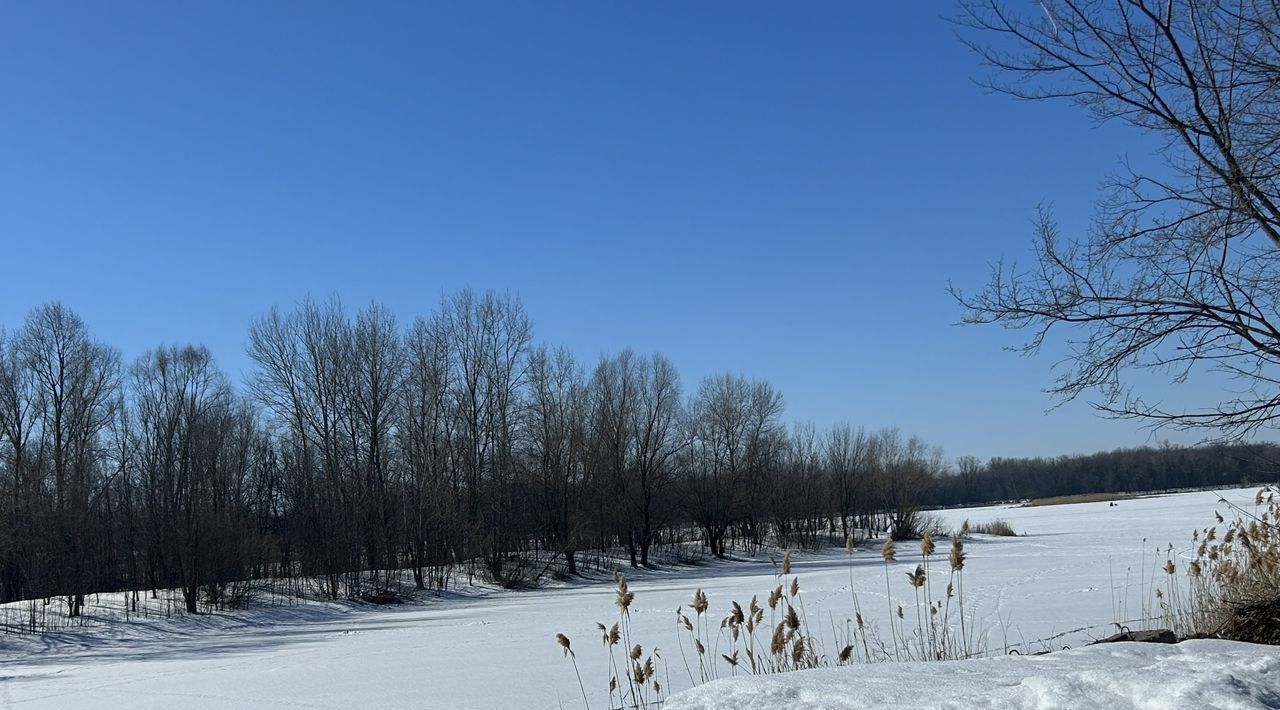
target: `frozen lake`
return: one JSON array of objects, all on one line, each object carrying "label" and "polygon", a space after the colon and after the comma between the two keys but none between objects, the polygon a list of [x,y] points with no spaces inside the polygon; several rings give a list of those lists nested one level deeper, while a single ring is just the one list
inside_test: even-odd
[{"label": "frozen lake", "polygon": [[[595,623],[617,620],[612,584],[604,582],[528,592],[483,591],[434,598],[418,604],[379,608],[319,604],[211,617],[55,634],[39,639],[0,638],[0,705],[27,708],[183,707],[188,708],[325,708],[380,707],[573,708],[582,704],[576,678],[553,638],[560,632],[571,638],[593,707],[605,707],[608,672]],[[1201,492],[1120,501],[1030,508],[993,507],[940,512],[949,527],[1004,518],[1024,537],[1008,538],[977,536],[966,542],[965,594],[997,655],[1005,641],[1021,644],[1062,634],[1048,643],[1056,649],[1110,633],[1109,622],[1140,616],[1145,575],[1162,583],[1163,549],[1172,543],[1175,557],[1188,554],[1193,530],[1212,524],[1214,511],[1229,512],[1215,493]],[[709,595],[711,618],[719,621],[732,598],[746,604],[754,593],[764,599],[774,584],[774,569],[767,561],[716,563],[675,571],[631,573],[633,640],[663,649],[671,689],[687,688],[689,680],[679,654],[674,612],[700,587]],[[876,543],[848,557],[842,550],[795,557],[793,572],[798,574],[810,623],[816,633],[852,615],[850,573],[866,617],[886,626],[885,571]],[[904,576],[918,561],[918,546],[902,542],[890,579],[894,596],[913,609],[913,598]],[[1252,511],[1254,488],[1225,492],[1228,499]],[[946,540],[939,540],[939,569],[945,566]]]}]

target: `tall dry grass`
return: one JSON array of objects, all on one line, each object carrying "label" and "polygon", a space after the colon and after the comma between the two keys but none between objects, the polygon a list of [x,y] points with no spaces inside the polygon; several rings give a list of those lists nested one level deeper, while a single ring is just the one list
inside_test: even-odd
[{"label": "tall dry grass", "polygon": [[1182,637],[1212,637],[1280,646],[1280,505],[1275,487],[1264,487],[1256,493],[1252,510],[1223,501],[1228,507],[1228,516],[1215,512],[1215,524],[1195,531],[1192,538],[1194,554],[1188,559],[1176,559],[1171,544],[1166,550],[1165,560],[1156,573],[1164,578],[1152,585],[1159,616],[1164,624]]},{"label": "tall dry grass", "polygon": [[997,519],[987,522],[978,523],[968,527],[967,532],[997,536],[1018,536],[1018,532],[1004,519]]},{"label": "tall dry grass", "polygon": [[[853,586],[853,541],[845,543],[849,559],[851,615],[838,625],[833,615],[827,619],[827,628],[807,615],[800,576],[794,573],[790,550],[774,562],[774,585],[765,594],[752,596],[749,601],[729,600],[721,616],[712,613],[712,602],[701,588],[694,592],[690,602],[676,610],[680,657],[690,684],[695,685],[727,676],[773,674],[813,668],[888,661],[961,659],[979,656],[984,650],[974,630],[974,620],[964,604],[963,579],[968,556],[960,535],[951,535],[948,549],[940,551],[931,532],[919,541],[914,568],[906,574],[907,605],[894,601],[891,563],[899,562],[897,545],[888,540],[881,549],[886,575],[888,635],[880,633],[880,625],[866,616]],[[662,658],[655,652],[643,663],[638,662],[644,650],[630,639],[629,608],[635,596],[619,572],[615,575],[619,620],[611,626],[597,623],[612,671],[608,686],[610,708],[645,708],[662,702],[664,685],[656,679]],[[556,639],[571,659],[568,638],[560,633]],[[623,648],[622,659],[614,649]]]},{"label": "tall dry grass", "polygon": [[[610,708],[646,708],[660,705],[665,698],[663,682],[658,678],[663,663],[661,655],[655,647],[648,654],[640,643],[632,643],[630,610],[635,598],[624,575],[619,571],[614,571],[615,601],[618,617],[610,626],[598,621],[596,626],[601,635],[602,645],[608,657],[611,672],[607,687]],[[583,696],[584,705],[589,709],[588,695],[577,666],[569,637],[562,633],[557,633],[556,640],[571,661]]]}]

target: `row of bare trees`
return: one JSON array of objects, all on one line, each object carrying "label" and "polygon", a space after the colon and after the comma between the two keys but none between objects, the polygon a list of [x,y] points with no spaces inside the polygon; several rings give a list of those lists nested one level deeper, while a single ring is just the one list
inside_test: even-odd
[{"label": "row of bare trees", "polygon": [[765,545],[809,546],[888,529],[897,538],[919,532],[918,507],[1087,492],[1220,484],[1244,480],[1278,457],[1268,445],[1146,449],[1050,460],[960,459],[954,472],[938,449],[894,429],[870,431],[841,424],[820,432],[811,424],[784,425],[782,395],[768,383],[735,375],[712,375],[687,394],[670,360],[626,350],[583,365],[568,350],[534,345],[529,317],[515,298],[465,291],[443,300],[439,311],[403,327],[381,306],[349,313],[336,303],[305,302],[290,312],[271,311],[250,326],[248,352],[256,367],[243,388],[236,388],[202,346],[157,347],[124,367],[117,351],[95,340],[79,317],[60,304],[41,305],[16,332],[0,336],[0,599],[63,598],[71,615],[80,614],[86,593],[109,590],[177,589],[188,611],[238,601],[252,580],[303,580],[328,597],[376,597],[407,585],[441,588],[460,570],[508,585],[530,584],[549,573],[577,574],[583,562],[621,558],[641,567],[678,555],[752,552]]},{"label": "row of bare trees", "polygon": [[238,389],[201,346],[159,347],[124,367],[119,352],[95,340],[79,317],[59,303],[41,306],[0,343],[0,590],[3,599],[65,597],[72,615],[80,614],[85,593],[107,590],[179,589],[187,610],[227,601],[247,579],[306,578],[331,597],[363,597],[390,592],[404,575],[420,588],[445,586],[450,570],[465,570],[505,584],[530,584],[549,572],[578,573],[583,553],[621,554],[634,565],[653,565],[655,550],[690,552],[697,547],[717,556],[774,542],[802,545],[903,521],[926,480],[943,469],[941,454],[892,430],[872,434],[843,425],[819,435],[811,425],[783,426],[783,396],[768,383],[728,374],[707,378],[687,396],[675,366],[663,356],[623,351],[586,366],[565,349],[534,345],[531,322],[518,299],[466,290],[443,300],[438,311],[403,328],[388,310],[375,304],[351,314],[338,304],[306,301],[291,311],[272,310],[250,325],[247,351],[256,368]]}]

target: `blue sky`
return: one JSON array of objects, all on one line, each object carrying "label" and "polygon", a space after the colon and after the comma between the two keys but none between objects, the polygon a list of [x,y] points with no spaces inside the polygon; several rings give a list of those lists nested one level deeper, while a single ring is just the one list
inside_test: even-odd
[{"label": "blue sky", "polygon": [[[1068,104],[1026,104],[985,93],[972,81],[982,70],[945,21],[947,3],[553,2],[407,3],[5,3],[0,9],[0,324],[16,329],[30,307],[61,299],[130,359],[158,343],[203,342],[234,377],[246,373],[245,327],[272,305],[337,294],[352,307],[377,299],[407,321],[461,286],[509,290],[523,297],[540,341],[570,346],[585,361],[625,347],[664,352],[678,364],[688,390],[702,377],[725,369],[767,379],[784,391],[789,419],[899,426],[944,446],[949,455],[1048,455],[1153,442],[1135,424],[1097,419],[1082,402],[1055,409],[1043,393],[1056,352],[1025,360],[1000,349],[1018,338],[995,328],[958,328],[959,309],[944,291],[948,282],[977,289],[994,259],[1027,257],[1035,206],[1049,201],[1069,231],[1086,225],[1101,180],[1122,155],[1149,160],[1151,140],[1114,126],[1098,127]],[[1214,383],[1198,383],[1189,396],[1214,396]]]}]

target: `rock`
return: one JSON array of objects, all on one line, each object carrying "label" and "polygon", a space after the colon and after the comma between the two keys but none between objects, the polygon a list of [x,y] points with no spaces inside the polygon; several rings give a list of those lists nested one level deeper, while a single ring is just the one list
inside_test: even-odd
[{"label": "rock", "polygon": [[1178,642],[1178,638],[1172,630],[1166,629],[1159,629],[1155,630],[1146,630],[1132,631],[1126,630],[1095,642],[1095,644],[1121,642],[1134,642],[1155,643],[1174,644]]}]

